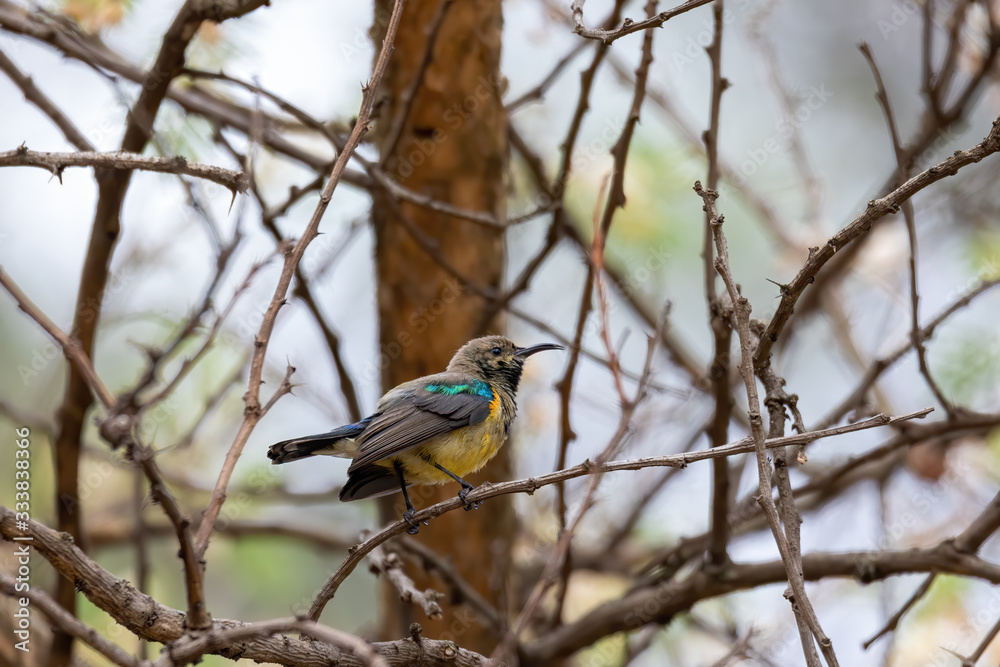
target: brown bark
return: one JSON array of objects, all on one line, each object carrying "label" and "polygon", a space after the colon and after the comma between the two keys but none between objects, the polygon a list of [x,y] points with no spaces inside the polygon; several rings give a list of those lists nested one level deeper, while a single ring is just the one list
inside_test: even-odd
[{"label": "brown bark", "polygon": [[[504,178],[507,149],[499,70],[502,18],[500,1],[411,0],[406,7],[392,60],[383,81],[375,136],[387,174],[409,189],[464,208],[487,212],[502,218],[505,202]],[[503,231],[477,225],[407,203],[396,203],[382,190],[374,195],[373,220],[375,230],[382,379],[385,387],[444,369],[456,349],[480,333],[486,302],[454,277],[412,237],[409,221],[437,244],[437,249],[456,271],[484,286],[500,287],[503,264]],[[497,498],[473,513],[450,513],[422,528],[418,539],[453,561],[460,574],[489,601],[498,605],[509,566],[510,546],[506,537],[515,533],[510,501]],[[435,622],[400,604],[395,590],[384,585],[382,634],[389,639],[406,635],[411,621],[420,622],[427,637],[453,639],[474,651],[489,652],[497,639],[475,621],[474,613],[443,600],[444,618]],[[418,509],[458,493],[457,484],[438,487],[415,487],[410,496]],[[469,480],[473,483],[510,478],[509,451],[505,448],[486,469]],[[390,2],[377,1],[373,36],[379,44]],[[422,572],[410,572],[418,587],[447,588]],[[382,506],[395,519],[402,512],[401,496]]]}]

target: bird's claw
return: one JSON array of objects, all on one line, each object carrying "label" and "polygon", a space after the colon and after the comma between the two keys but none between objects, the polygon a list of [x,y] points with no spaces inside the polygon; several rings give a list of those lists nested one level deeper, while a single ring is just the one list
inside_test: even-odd
[{"label": "bird's claw", "polygon": [[463,503],[465,503],[464,509],[467,511],[474,509],[478,509],[482,501],[476,501],[469,503],[466,498],[469,492],[471,492],[475,487],[471,486],[464,487],[459,491],[458,496]]},{"label": "bird's claw", "polygon": [[419,534],[419,526],[421,523],[426,526],[428,524],[427,520],[414,522],[413,518],[416,512],[415,510],[411,509],[405,511],[402,518],[410,525],[410,527],[407,532],[411,535]]}]

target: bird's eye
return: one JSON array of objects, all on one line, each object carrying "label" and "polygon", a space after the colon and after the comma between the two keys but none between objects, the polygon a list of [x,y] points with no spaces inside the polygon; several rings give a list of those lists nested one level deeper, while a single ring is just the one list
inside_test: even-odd
[{"label": "bird's eye", "polygon": [[500,347],[493,347],[491,351],[493,355],[497,356],[501,356],[502,351]]}]

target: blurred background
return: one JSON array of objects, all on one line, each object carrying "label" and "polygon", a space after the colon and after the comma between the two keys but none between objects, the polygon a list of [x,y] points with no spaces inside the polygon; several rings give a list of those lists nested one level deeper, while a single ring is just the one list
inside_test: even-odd
[{"label": "blurred background", "polygon": [[[718,154],[724,169],[719,191],[734,273],[758,318],[768,321],[780,293],[815,246],[821,246],[891,184],[897,163],[869,67],[857,47],[867,41],[883,76],[904,143],[926,130],[927,102],[921,91],[923,5],[893,0],[772,2],[727,1],[721,69],[731,85],[722,99]],[[252,171],[259,197],[164,174],[136,172],[124,202],[120,239],[112,257],[93,357],[100,376],[114,393],[132,388],[149,363],[146,348],[169,344],[202,301],[221,247],[242,236],[212,297],[212,314],[231,306],[208,351],[165,398],[141,414],[140,429],[186,513],[198,518],[243,416],[248,360],[282,266],[273,235],[262,223],[261,200],[275,207],[324,172],[263,145],[259,136],[222,126],[167,101],[146,152]],[[322,327],[302,298],[291,298],[279,315],[265,363],[265,400],[292,364],[294,392],[278,401],[253,432],[238,464],[208,552],[207,599],[213,617],[258,620],[303,611],[362,530],[383,525],[376,502],[338,503],[348,462],[335,459],[271,468],[264,452],[275,441],[328,429],[355,419]],[[690,189],[707,171],[701,136],[710,118],[712,11],[707,5],[678,16],[656,31],[647,92],[625,172],[626,207],[617,213],[607,241],[607,263],[623,280],[622,289],[609,289],[609,329],[633,394],[656,317],[669,302],[669,330],[704,376],[713,352],[704,291],[702,202]],[[996,494],[1000,463],[999,432],[990,425],[905,449],[900,456],[864,470],[804,511],[803,552],[929,547],[962,530]],[[231,22],[203,24],[187,53],[187,67],[254,83],[341,132],[356,114],[374,57],[371,4],[282,0]],[[804,297],[773,361],[811,429],[849,396],[872,363],[906,344],[910,335],[909,246],[902,214],[879,223],[810,307]],[[710,526],[711,464],[700,462],[667,477],[660,468],[606,475],[572,545],[578,561],[561,614],[564,624],[623,594],[637,569]],[[846,578],[808,584],[811,599],[843,665],[958,665],[948,650],[970,653],[1000,615],[1000,593],[984,582],[942,575],[892,636],[862,648],[925,577],[910,574],[865,586]],[[371,412],[391,372],[413,377],[418,349],[394,350],[379,317],[380,279],[394,268],[379,265],[369,190],[343,182],[301,264],[321,316],[339,334],[339,351],[362,414]],[[0,263],[43,312],[69,332],[97,196],[91,169],[67,169],[58,179],[40,169],[4,168],[0,170]],[[486,83],[508,106],[510,122],[551,180],[596,42],[575,36],[567,3],[509,0],[502,4],[501,80]],[[1000,277],[999,162],[994,156],[930,187],[915,198],[921,324],[982,282]],[[723,664],[802,665],[798,634],[780,583],[701,602],[651,634],[635,665],[711,665],[749,636],[746,652]],[[5,296],[0,301],[0,426],[32,429],[33,518],[56,526],[52,442],[68,368],[57,346]],[[0,49],[66,113],[98,151],[117,151],[139,84],[66,56],[44,42],[0,29]],[[629,114],[643,33],[616,40],[596,75],[562,200],[587,249],[613,160],[610,152]],[[914,161],[915,172],[983,140],[1000,108],[987,2],[934,2],[935,63],[942,60],[958,6],[964,6],[950,106],[983,69],[955,121],[940,127]],[[87,416],[78,488],[87,551],[105,568],[132,581],[137,578],[136,501],[145,496],[132,465],[108,448]],[[992,414],[1000,408],[1000,294],[992,290],[946,320],[927,343],[927,363],[949,402]],[[523,345],[573,340],[587,267],[582,247],[564,235],[505,313],[485,326]],[[621,459],[708,447],[703,431],[715,403],[675,358],[658,348],[649,396],[638,408]],[[533,356],[523,380],[507,463],[485,469],[482,479],[521,478],[553,471],[559,449],[560,394],[568,354]],[[149,66],[180,2],[69,0],[24,4],[39,14],[64,15],[133,64]],[[573,384],[568,466],[601,453],[618,426],[620,406],[595,315],[583,329],[582,354]],[[530,590],[559,533],[557,494],[550,488],[512,498],[517,528],[506,533],[519,583],[508,583],[507,610],[518,613],[517,592]],[[8,77],[0,76],[0,150],[70,151],[74,148]],[[883,374],[865,400],[837,420],[937,406],[933,419],[946,418],[910,352]],[[166,605],[185,608],[175,537],[149,499],[140,502],[149,560],[144,589]],[[335,156],[332,145],[263,95],[225,81],[181,77],[173,86],[203,88],[235,104],[283,119],[282,137],[324,166]],[[350,577],[322,617],[328,625],[374,638],[381,633],[376,579],[363,566]],[[889,439],[873,430],[817,443],[791,477],[799,487]],[[510,288],[546,241],[553,214],[544,212],[503,232],[501,288]],[[539,206],[538,188],[521,150],[509,149],[498,210],[512,220]],[[739,562],[774,561],[777,550],[764,523],[734,534],[729,555]],[[576,654],[575,665],[624,665],[633,639],[619,632]],[[469,315],[449,302],[447,281],[429,286],[446,305],[408,322],[431,337]],[[318,202],[314,188],[273,219],[282,238],[298,238]],[[131,652],[137,639],[80,596],[79,616]],[[169,379],[206,340],[214,314],[159,369]],[[757,487],[753,460],[734,463],[739,499]],[[500,500],[454,519],[465,525],[498,521]],[[539,84],[565,56],[570,60],[539,98],[509,105]],[[593,0],[585,5],[585,24],[597,27],[614,4]],[[56,577],[37,557],[33,584],[53,591]],[[565,486],[570,508],[584,496],[586,478]],[[747,410],[742,384],[734,374],[735,413]],[[13,461],[13,437],[0,437],[0,460]],[[13,484],[0,481],[0,505],[13,506]],[[358,155],[377,161],[380,146],[366,140]],[[473,261],[462,265],[474,279],[494,280]],[[92,649],[77,647],[86,664],[106,664]],[[627,520],[635,522],[623,540],[607,542]],[[629,1],[623,15],[639,19],[643,6]],[[453,562],[480,557],[441,548]],[[1000,555],[991,540],[980,553],[990,561]],[[421,534],[435,546],[434,521]],[[734,421],[729,441],[746,434]],[[436,355],[423,373],[443,368]],[[206,655],[209,666],[230,661]]]}]

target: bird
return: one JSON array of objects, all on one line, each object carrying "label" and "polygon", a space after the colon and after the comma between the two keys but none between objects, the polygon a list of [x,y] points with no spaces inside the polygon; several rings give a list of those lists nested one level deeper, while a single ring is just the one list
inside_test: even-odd
[{"label": "bird", "polygon": [[419,531],[413,517],[416,512],[406,489],[415,484],[438,485],[454,481],[462,485],[458,495],[468,510],[479,506],[466,502],[466,497],[475,487],[463,478],[481,469],[494,457],[506,440],[516,414],[516,394],[526,359],[540,351],[564,349],[549,342],[521,348],[504,336],[489,335],[469,341],[456,352],[444,372],[404,382],[383,395],[371,416],[324,433],[290,439],[270,445],[267,454],[272,464],[281,464],[318,455],[352,459],[348,472],[348,478],[339,495],[342,502],[390,495],[401,491],[407,508],[403,515],[412,535]]}]

